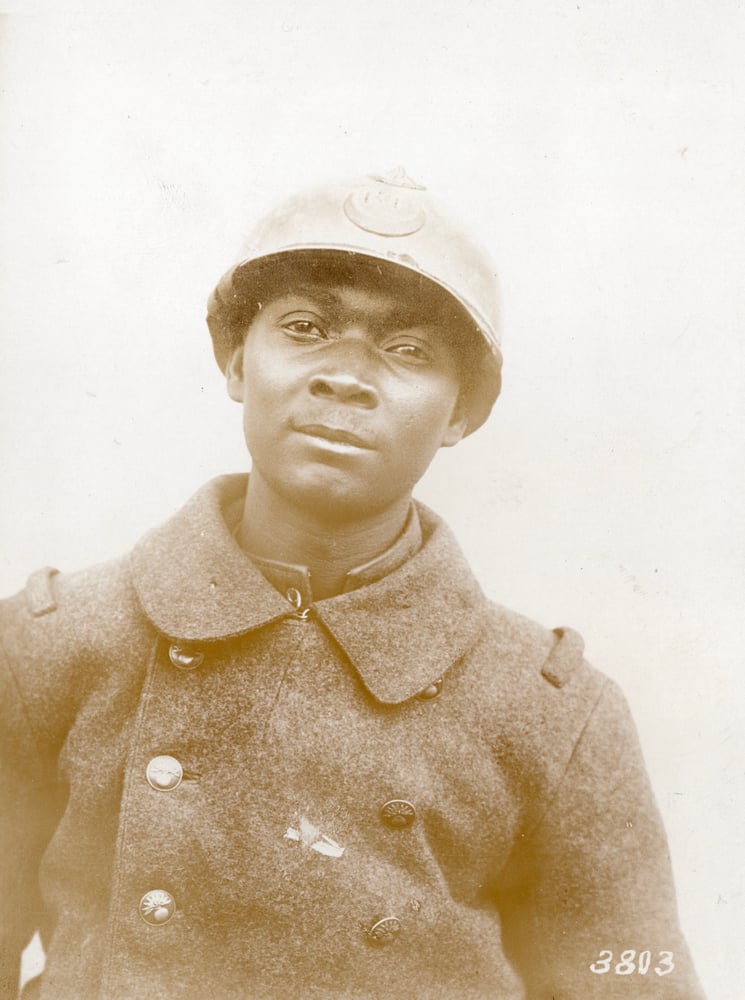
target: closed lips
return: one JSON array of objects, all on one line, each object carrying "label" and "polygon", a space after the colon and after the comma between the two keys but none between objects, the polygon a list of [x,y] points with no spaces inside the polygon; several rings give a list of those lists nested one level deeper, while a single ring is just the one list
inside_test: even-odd
[{"label": "closed lips", "polygon": [[296,430],[307,435],[322,438],[331,442],[347,444],[362,448],[370,448],[371,446],[368,442],[349,431],[341,428],[330,427],[325,425],[311,424],[298,426]]}]

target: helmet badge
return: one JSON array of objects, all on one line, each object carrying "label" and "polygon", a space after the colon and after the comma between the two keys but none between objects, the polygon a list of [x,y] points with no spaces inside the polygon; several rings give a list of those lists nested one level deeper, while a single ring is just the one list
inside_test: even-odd
[{"label": "helmet badge", "polygon": [[402,166],[388,173],[370,176],[370,183],[351,192],[344,202],[344,213],[361,230],[384,236],[403,236],[413,234],[422,228],[426,220],[425,212],[417,201],[416,192],[426,189],[409,178]]}]

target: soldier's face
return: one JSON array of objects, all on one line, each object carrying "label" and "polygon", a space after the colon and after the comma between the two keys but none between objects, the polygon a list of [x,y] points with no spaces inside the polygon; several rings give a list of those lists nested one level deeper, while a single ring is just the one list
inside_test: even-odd
[{"label": "soldier's face", "polygon": [[229,395],[243,404],[245,438],[254,468],[280,497],[322,516],[353,519],[380,512],[409,496],[440,447],[456,444],[464,434],[467,420],[458,404],[459,380],[456,354],[436,316],[426,315],[426,301],[358,287],[331,287],[308,284],[263,304],[248,330],[243,346],[235,350],[227,370]]}]

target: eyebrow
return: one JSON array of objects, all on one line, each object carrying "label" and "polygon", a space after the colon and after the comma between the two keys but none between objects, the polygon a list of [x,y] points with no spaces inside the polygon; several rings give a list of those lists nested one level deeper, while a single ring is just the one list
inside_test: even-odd
[{"label": "eyebrow", "polygon": [[[288,289],[284,295],[305,297],[325,310],[333,310],[335,318],[343,321],[354,317],[359,311],[355,308],[349,308],[343,303],[340,291],[314,285],[299,284]],[[386,308],[376,311],[371,323],[372,328],[393,324],[402,328],[417,325],[433,325],[437,317],[428,318],[424,316],[421,309],[409,304],[394,300]],[[342,289],[347,286],[338,286]]]},{"label": "eyebrow", "polygon": [[311,285],[293,285],[276,298],[283,298],[289,296],[297,296],[307,298],[319,305],[326,308],[338,308],[340,304],[340,296],[335,292],[323,287]]}]

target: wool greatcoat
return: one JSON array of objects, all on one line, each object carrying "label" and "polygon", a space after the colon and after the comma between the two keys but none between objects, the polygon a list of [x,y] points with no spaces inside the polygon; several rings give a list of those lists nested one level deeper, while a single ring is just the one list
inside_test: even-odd
[{"label": "wool greatcoat", "polygon": [[1,608],[2,640],[2,996],[15,996],[18,954],[37,927],[47,950],[47,970],[29,992],[51,1000],[261,1000],[265,998],[467,998],[562,1000],[702,997],[678,923],[665,838],[624,699],[614,683],[583,661],[581,639],[569,629],[549,631],[485,599],[447,527],[425,507],[418,507],[423,541],[417,553],[384,578],[299,611],[240,550],[231,532],[247,483],[234,475],[208,483],[173,519],[144,538],[127,558],[69,576],[43,570]]}]

